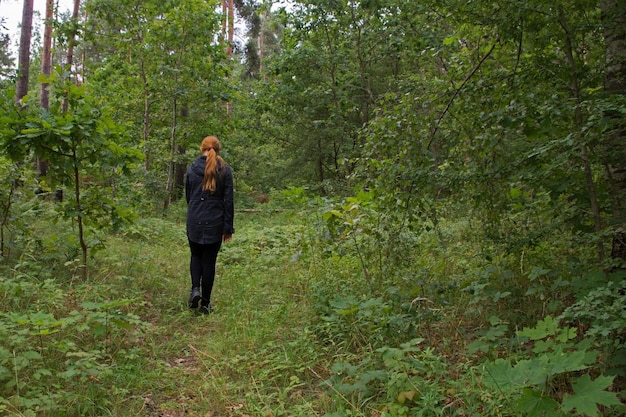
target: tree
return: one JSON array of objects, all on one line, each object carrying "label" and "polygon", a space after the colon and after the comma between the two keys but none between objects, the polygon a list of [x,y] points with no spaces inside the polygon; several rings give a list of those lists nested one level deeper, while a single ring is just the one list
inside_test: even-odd
[{"label": "tree", "polygon": [[281,56],[264,66],[264,76],[272,77],[276,84],[266,83],[268,96],[263,115],[274,113],[273,122],[286,130],[281,139],[286,149],[294,155],[292,171],[302,178],[315,179],[318,186],[339,185],[351,169],[345,158],[359,158],[361,144],[357,134],[370,120],[375,111],[374,102],[385,94],[393,77],[394,57],[397,51],[388,45],[390,35],[389,30],[397,14],[397,8],[374,2],[362,3],[342,0],[335,2],[300,1],[293,5],[293,12],[286,20]]},{"label": "tree", "polygon": [[158,201],[160,207],[166,206],[181,193],[180,167],[187,164],[190,157],[186,153],[188,149],[197,149],[197,143],[210,132],[219,135],[229,127],[223,116],[225,110],[223,104],[231,96],[228,78],[230,70],[226,62],[224,45],[219,41],[220,15],[214,8],[216,2],[190,1],[180,4],[156,1],[95,1],[89,3],[88,37],[89,59],[86,64],[88,77],[97,86],[96,92],[104,102],[112,103],[116,111],[116,119],[127,123],[132,136],[142,140],[146,157],[145,181],[150,197]]},{"label": "tree", "polygon": [[[9,35],[4,33],[0,33],[0,78],[6,78],[11,72],[11,68],[13,64],[13,61],[10,55],[9,47],[9,43],[10,39]],[[4,20],[0,20],[0,28],[5,30],[4,24]]]},{"label": "tree", "polygon": [[[72,68],[74,64],[74,50],[77,40],[79,20],[78,21],[80,6],[80,0],[74,0],[73,6],[73,10],[70,22],[70,28],[66,54],[66,60],[65,64],[67,67],[69,73],[71,74]],[[63,107],[65,109],[67,105],[67,102],[64,102]]]},{"label": "tree", "polygon": [[[46,10],[44,34],[44,39],[42,51],[41,66],[41,74],[45,77],[50,77],[51,73],[51,63],[52,55],[51,51],[52,43],[52,22],[54,10],[54,0],[46,0]],[[40,91],[40,106],[47,111],[49,107],[49,84],[42,81]],[[38,157],[36,159],[37,169],[40,177],[46,176],[47,171],[47,162]]]},{"label": "tree", "polygon": [[32,34],[33,10],[34,0],[24,0],[22,18],[19,52],[18,65],[18,76],[16,88],[16,101],[18,104],[28,92],[28,88],[30,65],[30,50]]},{"label": "tree", "polygon": [[[54,0],[46,0],[46,12],[44,26],[44,38],[42,51],[41,68],[41,74],[48,77],[51,75],[51,64],[52,54],[51,54],[53,26]],[[47,83],[41,83],[40,102],[41,107],[48,110],[49,104],[49,92]]]},{"label": "tree", "polygon": [[106,181],[101,181],[98,187],[86,188],[82,181],[87,177],[94,179],[111,178],[129,173],[130,164],[139,162],[141,154],[130,144],[122,126],[117,124],[111,119],[107,108],[88,95],[84,86],[76,86],[56,73],[46,81],[53,86],[54,104],[49,110],[34,107],[24,116],[12,111],[4,122],[12,128],[3,130],[0,139],[0,148],[14,161],[21,162],[32,152],[50,162],[49,175],[52,185],[59,186],[68,183],[72,186],[73,198],[57,207],[63,218],[76,221],[78,238],[82,255],[79,269],[85,278],[88,273],[88,228],[115,228],[128,221],[131,214],[119,208],[107,192]]}]

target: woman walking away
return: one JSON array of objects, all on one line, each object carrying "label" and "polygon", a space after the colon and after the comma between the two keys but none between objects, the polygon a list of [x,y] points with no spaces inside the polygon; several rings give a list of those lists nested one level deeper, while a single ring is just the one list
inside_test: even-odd
[{"label": "woman walking away", "polygon": [[191,292],[189,300],[189,308],[196,309],[200,304],[200,312],[206,314],[213,311],[211,303],[211,294],[214,282],[217,256],[222,243],[231,240],[234,229],[233,225],[234,217],[234,195],[232,170],[219,154],[220,150],[220,142],[215,136],[208,136],[202,140],[200,148],[201,154],[190,166],[187,171],[185,189],[188,208],[186,228],[191,254],[190,266],[191,282]]}]

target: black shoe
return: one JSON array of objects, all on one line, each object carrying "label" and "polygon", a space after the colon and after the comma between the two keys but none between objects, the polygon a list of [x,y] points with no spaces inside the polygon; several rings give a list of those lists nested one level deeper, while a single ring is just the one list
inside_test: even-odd
[{"label": "black shoe", "polygon": [[200,307],[199,312],[202,314],[208,314],[215,313],[215,311],[214,307],[210,304],[208,306],[202,305]]},{"label": "black shoe", "polygon": [[198,287],[193,287],[191,293],[189,301],[189,308],[190,308],[194,309],[198,307],[198,304],[202,297],[200,291]]}]

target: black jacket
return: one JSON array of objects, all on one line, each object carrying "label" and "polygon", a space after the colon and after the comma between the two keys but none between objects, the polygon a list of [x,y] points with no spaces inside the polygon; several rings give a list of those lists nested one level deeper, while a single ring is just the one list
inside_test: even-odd
[{"label": "black jacket", "polygon": [[227,165],[219,166],[216,178],[216,191],[212,192],[202,190],[206,157],[202,154],[191,164],[187,171],[185,184],[186,200],[188,205],[187,214],[187,235],[190,241],[201,244],[215,243],[222,240],[222,234],[234,234],[234,193],[232,169]]}]

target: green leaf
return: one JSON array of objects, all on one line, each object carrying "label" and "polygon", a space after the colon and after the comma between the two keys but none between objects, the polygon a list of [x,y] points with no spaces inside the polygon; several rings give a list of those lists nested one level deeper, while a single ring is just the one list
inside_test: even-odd
[{"label": "green leaf", "polygon": [[542,394],[542,392],[535,390],[525,389],[523,395],[518,402],[518,410],[524,412],[529,417],[549,417],[553,416],[556,417],[561,415],[558,410],[560,404],[555,400]]},{"label": "green leaf", "polygon": [[516,371],[512,366],[509,360],[501,359],[497,359],[496,361],[485,365],[485,371],[488,377],[484,380],[488,383],[494,386],[503,393],[511,392],[525,385],[527,380],[525,376],[520,372]]},{"label": "green leaf", "polygon": [[459,41],[457,36],[448,36],[450,37],[446,37],[443,42],[444,45],[449,46],[454,44]]},{"label": "green leaf", "polygon": [[593,417],[598,414],[597,405],[610,406],[622,404],[617,397],[616,393],[605,391],[612,383],[614,377],[610,377],[600,376],[592,381],[589,375],[585,374],[576,380],[573,384],[573,390],[575,395],[566,396],[563,401],[563,407],[564,411],[568,412],[575,409],[578,413]]},{"label": "green leaf", "polygon": [[334,217],[340,218],[342,217],[342,213],[340,211],[336,210],[330,210],[332,211],[328,211],[323,214],[323,218],[324,220],[328,220]]},{"label": "green leaf", "polygon": [[38,352],[34,351],[26,351],[20,354],[20,355],[25,358],[31,360],[38,360],[42,359],[41,355]]},{"label": "green leaf", "polygon": [[118,328],[124,328],[129,329],[133,327],[132,324],[129,323],[125,321],[124,320],[111,318],[110,321],[111,324],[116,326]]},{"label": "green leaf", "polygon": [[558,330],[558,322],[551,317],[552,316],[548,316],[543,320],[539,321],[534,328],[525,328],[521,331],[517,332],[518,336],[525,336],[532,340],[540,340],[546,337],[556,334]]}]

